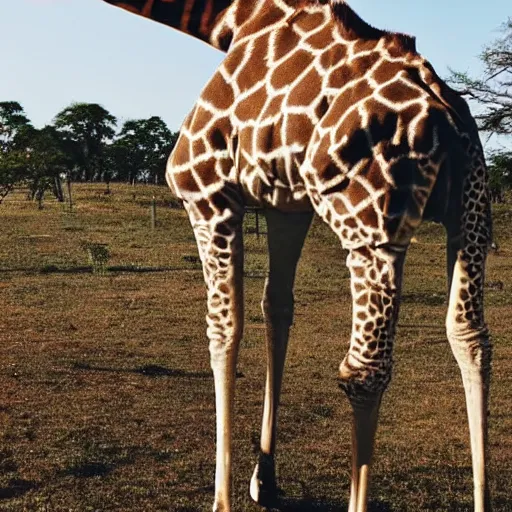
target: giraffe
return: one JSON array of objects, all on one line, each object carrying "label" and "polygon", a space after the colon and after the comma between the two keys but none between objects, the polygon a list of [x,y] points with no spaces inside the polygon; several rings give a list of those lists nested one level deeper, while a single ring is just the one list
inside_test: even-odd
[{"label": "giraffe", "polygon": [[445,332],[461,372],[467,406],[474,481],[474,511],[491,511],[487,474],[487,419],[491,356],[491,346],[483,310],[483,289],[487,248],[492,236],[486,165],[476,126],[465,101],[439,78],[430,63],[417,52],[414,37],[377,29],[364,22],[344,0],[110,0],[105,1],[155,20],[200,39],[227,54],[183,124],[178,141],[167,165],[167,180],[173,193],[182,199],[195,234],[207,289],[207,333],[216,397],[216,462],[214,511],[231,511],[231,441],[236,361],[243,330],[243,256],[242,223],[245,205],[263,206],[268,224],[269,270],[264,289],[262,308],[266,325],[267,367],[259,457],[249,486],[252,499],[264,506],[272,503],[277,493],[275,461],[278,404],[294,304],[293,291],[296,267],[314,212],[322,218],[339,238],[351,276],[352,328],[348,351],[339,367],[339,385],[348,397],[352,411],[352,467],[349,512],[367,511],[369,473],[381,400],[391,378],[395,330],[399,310],[404,260],[410,241],[423,219],[443,223],[447,234],[448,305]]}]

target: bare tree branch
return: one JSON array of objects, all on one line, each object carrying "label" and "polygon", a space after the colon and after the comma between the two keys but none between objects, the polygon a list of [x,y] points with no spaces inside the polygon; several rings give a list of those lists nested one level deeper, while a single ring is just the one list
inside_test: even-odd
[{"label": "bare tree branch", "polygon": [[475,78],[466,73],[450,69],[448,81],[461,95],[484,107],[484,111],[475,116],[480,129],[487,132],[491,135],[495,133],[508,135],[512,133],[512,18],[509,18],[502,26],[502,37],[498,38],[485,48],[479,56],[484,66],[484,75],[480,78]]}]

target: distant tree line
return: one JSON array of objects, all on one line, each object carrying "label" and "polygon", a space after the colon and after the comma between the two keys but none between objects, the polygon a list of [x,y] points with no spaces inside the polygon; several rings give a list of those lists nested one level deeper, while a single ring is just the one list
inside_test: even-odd
[{"label": "distant tree line", "polygon": [[[52,124],[39,129],[34,128],[19,102],[0,102],[0,203],[15,186],[21,183],[28,187],[31,197],[39,200],[47,189],[52,189],[59,199],[63,200],[60,177],[65,176],[69,185],[73,181],[104,181],[108,186],[111,181],[163,183],[167,158],[176,142],[179,133],[170,131],[160,117],[126,121],[118,130],[116,118],[99,104],[75,103],[58,113]],[[480,56],[484,68],[483,77],[475,78],[463,72],[452,71],[448,81],[463,95],[480,106],[476,119],[480,130],[490,136],[496,133],[509,139],[512,135],[512,17],[502,26],[502,36],[486,46]],[[487,158],[489,166],[491,195],[494,202],[503,202],[507,191],[512,190],[512,150],[505,148],[488,152]]]},{"label": "distant tree line", "polygon": [[0,203],[16,186],[23,185],[27,187],[32,198],[41,201],[44,192],[51,189],[59,200],[64,201],[61,180],[64,176],[69,185],[72,181],[106,182],[108,192],[110,182],[115,181],[134,183],[139,182],[158,184],[164,183],[166,162],[178,138],[178,132],[171,132],[160,117],[154,116],[147,119],[128,120],[118,130],[117,119],[100,105],[92,103],[74,103],[57,114],[52,124],[39,129],[34,127],[17,101],[0,102]]}]

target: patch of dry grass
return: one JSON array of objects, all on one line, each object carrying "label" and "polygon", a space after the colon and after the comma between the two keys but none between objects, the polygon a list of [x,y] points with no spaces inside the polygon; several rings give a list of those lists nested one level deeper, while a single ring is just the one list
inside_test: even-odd
[{"label": "patch of dry grass", "polygon": [[[172,199],[165,188],[115,186],[109,196],[97,185],[75,186],[76,206],[73,214],[49,200],[41,212],[18,193],[0,207],[0,509],[8,511],[194,511],[210,509],[213,493],[214,453],[214,398],[204,326],[205,294],[193,236],[184,211],[167,207]],[[372,511],[470,511],[472,506],[470,454],[462,387],[455,362],[444,336],[445,289],[443,236],[439,226],[426,225],[409,252],[403,303],[397,340],[395,375],[383,405],[371,489]],[[350,427],[348,403],[336,385],[336,369],[346,350],[350,327],[348,275],[337,239],[321,224],[315,221],[301,261],[296,290],[296,312],[283,391],[278,452],[280,482],[288,497],[288,510],[346,510],[350,463]],[[512,338],[509,321],[512,314],[511,207],[500,206],[496,212],[496,232],[501,250],[489,256],[487,312],[495,343],[490,428],[492,492],[496,511],[512,511],[512,403]],[[247,495],[258,442],[264,378],[263,322],[259,306],[266,266],[266,240],[246,235],[246,330],[238,370],[234,457],[235,511],[258,511]],[[82,242],[107,244],[111,255],[106,274],[92,274]],[[149,203],[154,194],[159,205],[157,230],[150,230]]]}]

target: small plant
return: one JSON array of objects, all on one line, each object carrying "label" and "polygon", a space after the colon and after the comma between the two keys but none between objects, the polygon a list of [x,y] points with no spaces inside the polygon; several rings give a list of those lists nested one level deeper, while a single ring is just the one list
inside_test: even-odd
[{"label": "small plant", "polygon": [[108,261],[110,258],[110,252],[107,244],[91,242],[82,242],[81,244],[82,248],[86,251],[94,273],[104,274],[106,271]]}]

